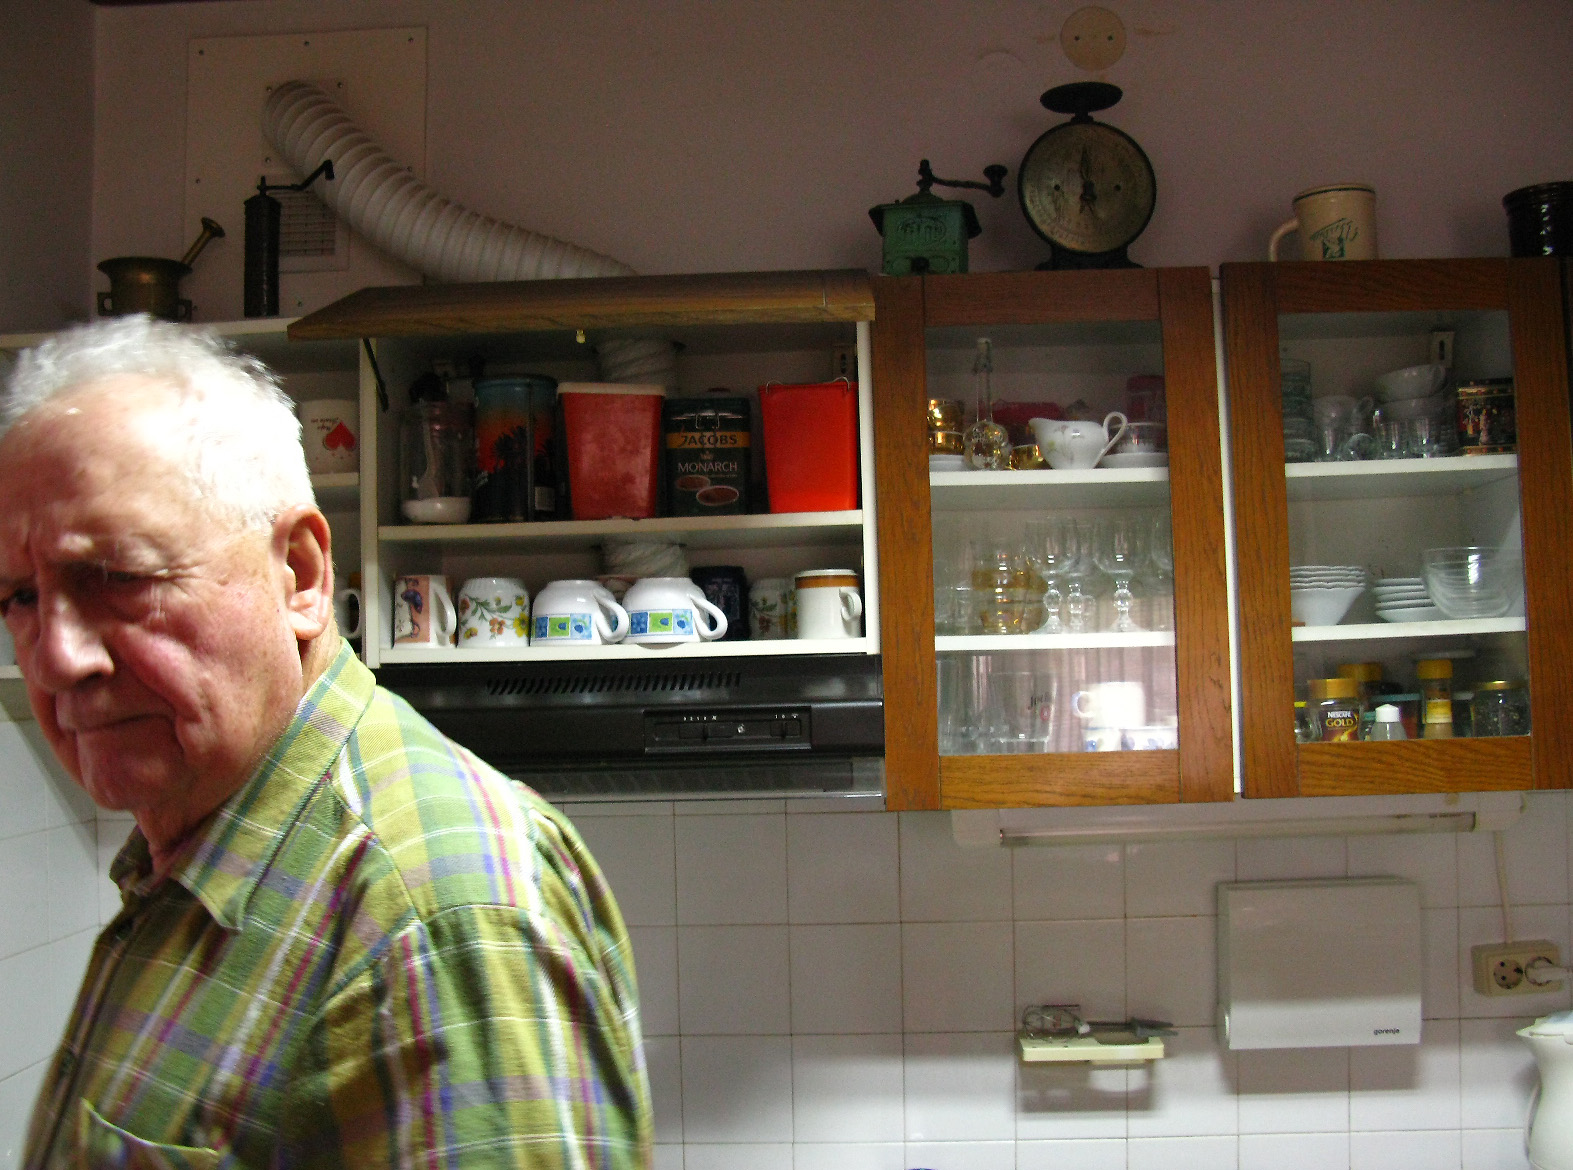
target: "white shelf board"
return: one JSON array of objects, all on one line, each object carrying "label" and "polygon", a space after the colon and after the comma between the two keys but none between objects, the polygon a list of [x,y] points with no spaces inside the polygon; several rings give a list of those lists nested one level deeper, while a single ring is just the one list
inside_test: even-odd
[{"label": "white shelf board", "polygon": [[865,638],[849,639],[798,639],[723,641],[681,643],[664,647],[633,644],[591,645],[572,647],[519,647],[415,649],[401,647],[380,649],[379,660],[382,665],[481,662],[512,662],[527,663],[561,661],[705,659],[822,654],[868,654],[873,652],[871,640]]},{"label": "white shelf board", "polygon": [[360,487],[360,476],[358,472],[315,474],[311,475],[311,483],[319,506],[326,510],[346,510],[358,507]]},{"label": "white shelf board", "polygon": [[1114,469],[1010,471],[958,471],[930,473],[931,506],[934,511],[966,511],[999,508],[1031,508],[1052,504],[1057,507],[1088,507],[1162,504],[1168,501],[1169,471],[1168,467]]},{"label": "white shelf board", "polygon": [[0,665],[0,682],[4,682],[11,681],[20,682],[22,678],[21,672],[19,666],[12,664],[7,665]]},{"label": "white shelf board", "polygon": [[963,635],[936,636],[935,643],[937,653],[1011,651],[1022,650],[1111,649],[1158,647],[1172,647],[1175,643],[1174,631],[1136,631],[1131,633],[1095,632],[1077,634]]},{"label": "white shelf board", "polygon": [[1381,622],[1362,624],[1294,627],[1291,640],[1296,643],[1366,641],[1400,641],[1424,638],[1449,638],[1476,635],[1492,635],[1522,633],[1527,628],[1524,617],[1503,617],[1488,619],[1469,619],[1398,623]]},{"label": "white shelf board", "polygon": [[1286,464],[1287,495],[1290,501],[1381,499],[1425,495],[1457,495],[1519,474],[1516,454],[1459,456],[1430,459],[1408,459]]},{"label": "white shelf board", "polygon": [[675,540],[691,548],[758,548],[861,541],[864,514],[861,510],[831,512],[768,514],[707,517],[666,517],[636,520],[567,521],[450,525],[384,525],[377,530],[381,543],[395,545],[437,545],[454,551],[466,546],[515,546],[535,551],[573,551],[593,548],[609,537]]}]

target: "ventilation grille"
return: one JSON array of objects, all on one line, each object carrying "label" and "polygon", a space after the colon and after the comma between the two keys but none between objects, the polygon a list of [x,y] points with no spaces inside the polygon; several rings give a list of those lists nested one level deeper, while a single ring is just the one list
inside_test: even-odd
[{"label": "ventilation grille", "polygon": [[281,257],[317,257],[333,255],[336,249],[336,218],[330,209],[312,192],[308,191],[279,191],[271,194],[282,204],[280,250]]},{"label": "ventilation grille", "polygon": [[553,676],[522,678],[489,679],[486,684],[487,694],[493,696],[640,693],[668,693],[702,691],[720,688],[734,688],[741,685],[743,675],[736,671],[709,670],[647,674],[599,676]]}]

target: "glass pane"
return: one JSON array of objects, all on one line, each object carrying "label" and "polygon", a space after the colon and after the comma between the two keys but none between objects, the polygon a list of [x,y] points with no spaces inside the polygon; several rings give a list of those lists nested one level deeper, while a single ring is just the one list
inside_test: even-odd
[{"label": "glass pane", "polygon": [[[989,330],[933,329],[928,334],[931,474],[940,750],[945,755],[1137,750],[1176,747],[1173,574],[1161,344],[1157,323],[1021,326]],[[997,470],[966,466],[987,461],[978,444],[980,418],[1004,428],[1007,454]]]},{"label": "glass pane", "polygon": [[[1527,669],[1518,468],[1515,444],[1510,336],[1506,312],[1294,315],[1280,318],[1284,422],[1297,697],[1297,733],[1302,739],[1400,738],[1527,733]],[[1472,719],[1477,691],[1483,720],[1477,730]]]}]

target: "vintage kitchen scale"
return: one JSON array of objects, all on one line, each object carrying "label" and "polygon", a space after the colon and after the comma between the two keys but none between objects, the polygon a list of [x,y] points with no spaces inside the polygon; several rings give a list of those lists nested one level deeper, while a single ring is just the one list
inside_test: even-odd
[{"label": "vintage kitchen scale", "polygon": [[1029,147],[1018,170],[1018,191],[1023,211],[1032,229],[1051,246],[1051,258],[1036,267],[1040,269],[1086,269],[1138,267],[1127,255],[1127,248],[1149,224],[1156,202],[1155,176],[1149,158],[1130,136],[1110,125],[1092,120],[1091,113],[1113,107],[1123,96],[1121,88],[1104,82],[1084,81],[1056,86],[1041,95],[1041,103],[1051,111],[1071,115],[1071,119],[1048,130]]}]

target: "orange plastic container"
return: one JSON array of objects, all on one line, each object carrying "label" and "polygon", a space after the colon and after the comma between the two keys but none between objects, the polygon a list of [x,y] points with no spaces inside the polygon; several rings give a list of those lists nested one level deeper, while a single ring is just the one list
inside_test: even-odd
[{"label": "orange plastic container", "polygon": [[841,379],[826,383],[800,384],[768,384],[759,388],[764,444],[765,468],[771,513],[848,510],[858,508],[858,384]]},{"label": "orange plastic container", "polygon": [[571,511],[574,520],[594,520],[614,517],[647,518],[657,515],[662,407],[666,393],[661,385],[645,385],[565,382],[558,385],[558,399],[562,406]]}]

